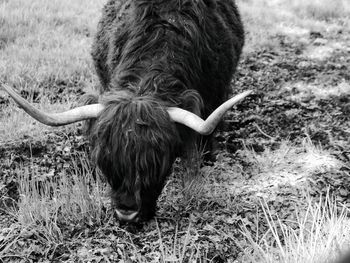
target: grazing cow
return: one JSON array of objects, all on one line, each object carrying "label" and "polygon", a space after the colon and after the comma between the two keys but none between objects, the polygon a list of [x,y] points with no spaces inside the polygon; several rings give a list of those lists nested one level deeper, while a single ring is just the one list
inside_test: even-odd
[{"label": "grazing cow", "polygon": [[98,167],[106,177],[112,189],[112,198],[118,218],[123,221],[141,221],[151,219],[155,213],[157,199],[171,170],[174,159],[194,149],[193,141],[203,136],[206,142],[226,111],[249,94],[250,90],[228,100],[228,96],[231,91],[230,84],[239,59],[244,41],[244,31],[234,0],[110,0],[105,5],[93,46],[92,55],[101,85],[98,94],[85,95],[85,105],[62,113],[49,114],[36,109],[6,85],[1,85],[25,111],[40,122],[53,126],[64,125],[83,120],[88,120],[88,131],[92,146],[92,153]]}]

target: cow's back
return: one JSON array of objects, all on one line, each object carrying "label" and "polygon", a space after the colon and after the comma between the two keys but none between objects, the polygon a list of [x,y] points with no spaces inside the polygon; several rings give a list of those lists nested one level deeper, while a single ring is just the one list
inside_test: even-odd
[{"label": "cow's back", "polygon": [[243,44],[244,36],[242,25],[234,1],[228,0],[167,0],[110,0],[105,6],[93,47],[93,58],[103,88],[102,92],[109,89],[124,89],[128,82],[135,82],[140,89],[133,92],[157,94],[160,99],[168,100],[177,105],[182,105],[177,100],[181,92],[187,89],[193,89],[198,91],[205,105],[203,114],[207,115],[224,101],[230,91],[230,83],[240,55]]}]

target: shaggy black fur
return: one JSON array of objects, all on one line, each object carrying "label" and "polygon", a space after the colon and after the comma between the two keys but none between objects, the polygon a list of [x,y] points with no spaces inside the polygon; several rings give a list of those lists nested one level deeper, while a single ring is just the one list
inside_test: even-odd
[{"label": "shaggy black fur", "polygon": [[99,102],[105,104],[106,108],[99,118],[89,126],[94,155],[98,166],[107,178],[114,191],[112,196],[116,206],[122,209],[139,211],[139,220],[147,220],[154,215],[157,199],[170,172],[175,158],[193,146],[192,132],[178,124],[172,123],[165,109],[170,106],[176,106],[192,111],[205,118],[228,98],[230,91],[230,83],[240,55],[244,40],[244,32],[234,0],[111,0],[105,5],[93,47],[92,55],[101,84],[99,95],[87,96],[87,103]]}]

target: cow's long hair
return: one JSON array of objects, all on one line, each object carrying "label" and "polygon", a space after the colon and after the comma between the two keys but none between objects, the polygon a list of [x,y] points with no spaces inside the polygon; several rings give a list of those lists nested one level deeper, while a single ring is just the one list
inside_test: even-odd
[{"label": "cow's long hair", "polygon": [[[131,209],[139,211],[139,216],[144,220],[151,218],[155,211],[155,201],[163,188],[165,180],[169,175],[175,158],[182,155],[184,140],[186,145],[191,146],[195,139],[194,133],[186,128],[178,129],[178,125],[171,121],[167,111],[168,103],[159,100],[151,96],[142,96],[138,97],[130,91],[115,91],[107,93],[100,97],[98,102],[102,103],[106,106],[100,117],[92,122],[87,126],[92,148],[92,156],[98,167],[106,177],[111,187],[111,195],[114,205],[123,209]],[[197,97],[190,92],[183,93],[184,101],[191,101]],[[97,103],[98,97],[89,95],[87,104]]]},{"label": "cow's long hair", "polygon": [[[106,177],[112,189],[112,199],[124,209],[133,209],[137,211],[143,206],[147,206],[147,210],[139,211],[143,213],[142,217],[147,218],[153,215],[155,207],[153,203],[160,193],[165,179],[170,173],[170,168],[175,159],[177,150],[180,144],[180,138],[175,125],[170,119],[165,107],[162,102],[150,96],[135,97],[133,93],[122,91],[106,94],[102,98],[102,102],[106,107],[98,120],[90,126],[90,136],[93,148],[92,154],[99,168]],[[141,199],[141,196],[146,197]]]},{"label": "cow's long hair", "polygon": [[242,26],[239,15],[233,0],[110,0],[105,6],[95,39],[92,52],[96,70],[101,83],[100,94],[85,96],[85,103],[103,103],[106,107],[98,119],[89,123],[89,132],[93,148],[92,152],[99,168],[107,178],[114,191],[113,199],[127,208],[141,210],[141,216],[147,219],[154,214],[155,202],[162,189],[166,176],[170,174],[172,163],[183,152],[193,139],[193,133],[186,128],[171,121],[166,109],[175,106],[191,111],[205,118],[225,100],[230,92],[230,82],[238,61],[244,39]]}]

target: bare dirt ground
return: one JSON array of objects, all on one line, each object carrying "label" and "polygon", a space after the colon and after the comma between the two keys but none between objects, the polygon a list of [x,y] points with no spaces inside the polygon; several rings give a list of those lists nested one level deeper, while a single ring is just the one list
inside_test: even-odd
[{"label": "bare dirt ground", "polygon": [[[36,222],[40,227],[19,225],[19,219],[15,216],[21,196],[19,190],[19,173],[40,175],[36,180],[41,184],[74,173],[83,175],[84,165],[80,160],[88,156],[89,146],[82,133],[81,125],[57,131],[53,129],[45,132],[41,138],[26,136],[12,140],[2,139],[0,147],[0,250],[6,251],[0,255],[0,262],[206,262],[241,262],[247,244],[241,230],[243,225],[255,236],[267,234],[268,226],[261,208],[261,200],[265,200],[273,214],[278,214],[279,218],[293,222],[296,210],[305,206],[305,199],[310,196],[316,200],[328,192],[338,201],[349,206],[350,182],[350,33],[340,27],[337,32],[290,32],[276,37],[278,48],[266,48],[243,56],[232,86],[234,93],[254,89],[253,95],[227,114],[223,130],[217,134],[220,150],[217,162],[212,166],[203,166],[196,186],[183,186],[183,175],[185,168],[177,164],[160,200],[156,219],[139,226],[120,225],[109,210],[108,197],[101,206],[100,218],[79,221],[67,220],[58,214],[54,216],[58,232],[48,236],[44,235],[45,222]],[[78,98],[82,89],[65,88],[67,83],[53,83],[50,101],[59,101],[63,93],[72,98]],[[8,96],[0,96],[0,115],[10,102]],[[316,153],[308,150],[309,143],[323,149]],[[31,94],[34,103],[37,96]]]}]

